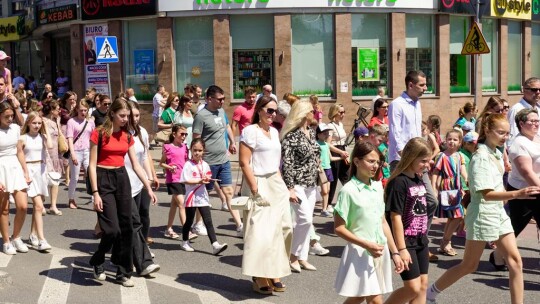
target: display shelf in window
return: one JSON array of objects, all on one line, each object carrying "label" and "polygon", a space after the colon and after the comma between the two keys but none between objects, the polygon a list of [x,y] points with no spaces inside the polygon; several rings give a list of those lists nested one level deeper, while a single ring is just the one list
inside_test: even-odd
[{"label": "display shelf in window", "polygon": [[254,49],[252,50],[233,50],[233,85],[234,91],[233,95],[234,99],[243,99],[244,95],[243,91],[245,87],[250,86],[254,87],[259,92],[261,92],[264,85],[273,83],[273,49]]}]

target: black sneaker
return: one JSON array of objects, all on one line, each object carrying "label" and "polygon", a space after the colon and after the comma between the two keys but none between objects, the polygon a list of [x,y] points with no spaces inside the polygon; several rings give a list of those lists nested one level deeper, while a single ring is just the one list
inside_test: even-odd
[{"label": "black sneaker", "polygon": [[102,264],[101,265],[93,266],[94,273],[94,277],[96,280],[103,281],[106,279],[106,276],[104,272],[104,268]]}]

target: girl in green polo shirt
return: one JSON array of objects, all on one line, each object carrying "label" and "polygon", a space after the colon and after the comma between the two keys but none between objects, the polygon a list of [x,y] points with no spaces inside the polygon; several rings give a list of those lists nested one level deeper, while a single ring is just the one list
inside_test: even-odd
[{"label": "girl in green polo shirt", "polygon": [[393,291],[391,261],[395,263],[395,270],[398,274],[404,270],[404,264],[398,252],[390,229],[385,217],[384,191],[381,182],[373,180],[380,169],[381,155],[375,146],[368,142],[361,142],[356,145],[352,153],[351,178],[340,190],[334,212],[335,230],[336,234],[348,242],[343,252],[335,283],[335,288],[339,295],[349,297],[345,303],[362,303],[365,299],[369,303],[383,303],[382,294]]}]

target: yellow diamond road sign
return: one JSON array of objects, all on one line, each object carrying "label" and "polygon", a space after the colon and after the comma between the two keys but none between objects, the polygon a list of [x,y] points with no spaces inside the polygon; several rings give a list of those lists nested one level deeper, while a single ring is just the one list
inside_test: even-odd
[{"label": "yellow diamond road sign", "polygon": [[474,22],[468,34],[463,46],[461,53],[463,55],[486,54],[491,52],[482,33],[477,23]]}]

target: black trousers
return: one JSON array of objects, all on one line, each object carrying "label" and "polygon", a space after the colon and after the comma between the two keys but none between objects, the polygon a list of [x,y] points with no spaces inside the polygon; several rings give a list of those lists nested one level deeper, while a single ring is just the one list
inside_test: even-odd
[{"label": "black trousers", "polygon": [[[537,223],[537,227],[540,227],[540,197],[536,195],[535,199],[520,199],[508,200],[511,223],[516,237],[523,231],[533,217]],[[515,188],[508,184],[507,189],[509,191],[520,190]]]},{"label": "black trousers", "polygon": [[[141,225],[142,225],[141,230],[142,234],[145,239],[149,236],[150,218],[150,197],[147,190],[144,187],[141,192],[136,196],[134,198],[136,207],[137,207]],[[134,225],[135,227],[135,222]]]},{"label": "black trousers", "polygon": [[139,274],[150,265],[153,264],[153,260],[151,254],[147,245],[145,236],[143,234],[143,226],[140,215],[140,211],[136,203],[137,200],[141,201],[141,197],[145,191],[147,196],[149,197],[147,192],[144,188],[138,195],[133,198],[132,214],[133,228],[133,263],[137,272]]},{"label": "black trousers", "polygon": [[189,233],[194,221],[194,219],[197,209],[198,209],[202,217],[203,222],[206,227],[208,234],[209,239],[211,244],[217,241],[215,230],[213,226],[211,215],[210,206],[203,207],[185,207],[186,217],[186,221],[182,228],[182,237],[184,241],[189,240]]},{"label": "black trousers", "polygon": [[[328,200],[328,204],[331,205],[336,192],[338,180],[343,184],[344,184],[348,181],[349,177],[348,178],[349,165],[345,164],[347,163],[343,159],[338,161],[331,161],[331,168],[334,179],[334,181],[330,182],[330,186]],[[345,146],[335,146],[335,147],[345,152]],[[331,155],[341,157],[337,154],[333,153]]]},{"label": "black trousers", "polygon": [[105,260],[105,254],[109,252],[114,244],[115,248],[111,261],[118,266],[117,278],[126,277],[131,277],[133,261],[132,250],[133,237],[132,214],[132,209],[133,201],[131,195],[131,187],[128,175],[124,167],[113,169],[96,168],[99,194],[103,202],[103,212],[97,212],[98,221],[103,233],[98,249],[90,259],[90,265],[95,266],[103,264]]}]

